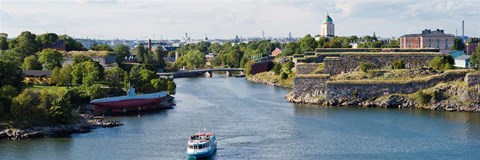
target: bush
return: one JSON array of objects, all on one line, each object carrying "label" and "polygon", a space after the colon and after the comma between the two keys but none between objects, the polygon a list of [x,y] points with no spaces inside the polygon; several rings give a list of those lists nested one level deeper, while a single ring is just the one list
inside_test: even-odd
[{"label": "bush", "polygon": [[404,62],[403,59],[399,59],[401,60],[394,61],[392,64],[392,67],[395,69],[405,69],[406,67]]},{"label": "bush", "polygon": [[245,75],[247,76],[252,74],[250,73],[252,68],[252,65],[255,63],[253,61],[249,61],[245,63],[244,67]]},{"label": "bush", "polygon": [[174,79],[170,79],[168,82],[167,86],[167,90],[169,94],[174,95],[175,95],[176,91],[176,83],[172,80]]},{"label": "bush", "polygon": [[422,91],[418,91],[417,93],[416,91],[415,100],[418,102],[422,104],[424,104],[429,103],[432,97],[431,95],[427,94]]},{"label": "bush", "polygon": [[105,94],[101,88],[99,84],[94,84],[91,86],[83,86],[85,87],[85,91],[90,98],[91,99],[95,99],[105,97]]},{"label": "bush", "polygon": [[282,67],[279,63],[275,63],[275,64],[273,68],[274,73],[275,75],[279,75],[281,71]]},{"label": "bush", "polygon": [[280,74],[281,79],[287,79],[288,77],[288,73],[282,72]]},{"label": "bush", "polygon": [[449,55],[444,55],[446,56],[437,56],[433,58],[433,59],[428,62],[428,66],[433,68],[437,70],[447,70],[455,68],[453,66],[454,62],[453,58]]},{"label": "bush", "polygon": [[370,64],[365,62],[361,62],[359,65],[359,69],[363,72],[365,72],[365,73],[369,71],[367,70],[371,68],[371,65]]}]

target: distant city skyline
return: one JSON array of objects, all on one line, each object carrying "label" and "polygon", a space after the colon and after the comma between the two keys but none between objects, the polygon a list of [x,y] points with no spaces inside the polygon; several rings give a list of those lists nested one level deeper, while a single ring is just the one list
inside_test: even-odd
[{"label": "distant city skyline", "polygon": [[342,36],[356,35],[360,36],[371,35],[375,32],[378,37],[399,37],[404,34],[419,33],[424,29],[443,29],[447,33],[461,35],[461,22],[465,19],[465,36],[480,37],[480,0],[415,0],[398,0],[392,1],[370,0],[351,0],[347,1],[313,0],[296,1],[266,0],[255,1],[251,0],[200,1],[146,0],[81,0],[59,1],[44,1],[2,0],[0,6],[0,32],[5,32],[11,37],[15,37],[23,31],[30,31],[36,34],[48,33],[67,34],[76,38],[107,39],[182,39],[186,32],[193,39],[203,39],[205,34],[211,39],[233,39],[236,35],[244,37],[262,37],[263,31],[266,37],[288,37],[290,32],[295,37],[302,37],[307,34],[316,35],[320,34],[320,26],[325,20],[327,11],[335,24],[335,35]]}]

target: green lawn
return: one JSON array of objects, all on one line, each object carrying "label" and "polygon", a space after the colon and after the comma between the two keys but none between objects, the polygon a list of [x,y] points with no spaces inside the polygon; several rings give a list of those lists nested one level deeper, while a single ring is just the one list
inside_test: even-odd
[{"label": "green lawn", "polygon": [[49,86],[37,85],[32,86],[34,87],[30,87],[32,88],[39,91],[43,90],[47,90],[49,94],[50,93],[52,94],[59,93],[65,93],[67,90],[68,89],[64,86]]}]

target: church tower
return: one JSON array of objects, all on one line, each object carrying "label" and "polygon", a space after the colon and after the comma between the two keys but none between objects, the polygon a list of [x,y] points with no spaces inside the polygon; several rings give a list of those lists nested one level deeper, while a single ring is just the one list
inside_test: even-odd
[{"label": "church tower", "polygon": [[326,37],[334,37],[335,33],[334,35],[334,26],[332,18],[327,14],[325,21],[321,26],[321,34],[319,35]]}]

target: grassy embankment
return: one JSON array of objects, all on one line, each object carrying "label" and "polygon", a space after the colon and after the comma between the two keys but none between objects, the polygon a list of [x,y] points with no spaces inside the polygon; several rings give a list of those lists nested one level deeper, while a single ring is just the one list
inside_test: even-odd
[{"label": "grassy embankment", "polygon": [[288,74],[288,78],[284,79],[279,75],[275,75],[273,71],[267,71],[269,72],[264,72],[253,75],[249,75],[247,78],[248,80],[260,83],[263,83],[271,85],[283,87],[288,88],[293,88],[293,82],[295,75],[295,74],[293,71],[289,76]]}]

